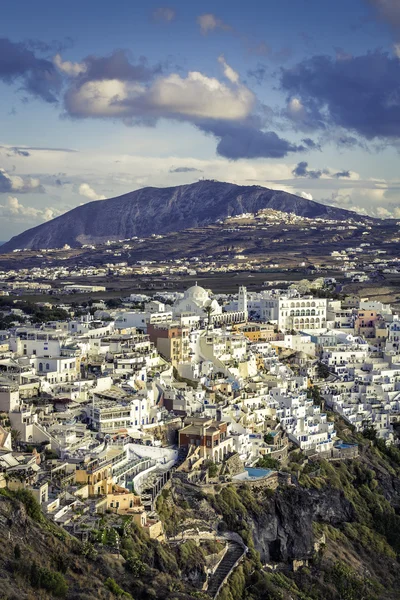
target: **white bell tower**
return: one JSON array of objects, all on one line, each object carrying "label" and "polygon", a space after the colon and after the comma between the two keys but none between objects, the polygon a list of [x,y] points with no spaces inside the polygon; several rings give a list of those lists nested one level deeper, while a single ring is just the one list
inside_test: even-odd
[{"label": "white bell tower", "polygon": [[245,313],[246,321],[248,317],[247,293],[247,290],[245,286],[241,286],[239,287],[238,298],[238,311],[242,311]]}]

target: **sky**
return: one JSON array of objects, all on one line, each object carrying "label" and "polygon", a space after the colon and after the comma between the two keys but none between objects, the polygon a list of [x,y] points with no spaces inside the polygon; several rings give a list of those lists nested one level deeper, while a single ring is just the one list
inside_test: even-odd
[{"label": "sky", "polygon": [[306,198],[383,218],[400,218],[400,0],[249,0],[177,1],[173,3],[77,0],[2,0],[0,27],[0,241],[85,203],[113,197],[147,186],[161,187],[188,184],[203,178],[286,190]]}]

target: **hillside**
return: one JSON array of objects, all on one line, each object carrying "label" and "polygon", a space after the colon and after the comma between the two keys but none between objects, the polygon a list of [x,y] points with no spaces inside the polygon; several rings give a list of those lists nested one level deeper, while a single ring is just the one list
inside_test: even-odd
[{"label": "hillside", "polygon": [[27,600],[63,597],[72,600],[86,600],[123,598],[139,600],[190,600],[211,598],[201,590],[205,578],[204,571],[207,554],[220,551],[220,542],[198,546],[193,539],[183,540],[182,532],[209,529],[221,540],[225,534],[240,535],[249,550],[222,590],[217,600],[394,600],[399,597],[400,581],[399,559],[400,553],[400,451],[376,440],[352,434],[339,420],[336,424],[343,438],[360,444],[360,457],[354,460],[308,464],[300,451],[292,452],[286,470],[296,475],[295,484],[280,487],[274,491],[259,487],[223,486],[211,494],[175,479],[164,490],[157,503],[157,509],[169,536],[176,536],[173,545],[151,541],[140,528],[122,518],[119,527],[113,515],[105,515],[99,522],[99,538],[116,527],[119,538],[120,557],[101,544],[82,544],[43,517],[38,506],[29,492],[0,490],[0,532],[3,541],[0,559],[0,587],[2,600]]},{"label": "hillside", "polygon": [[318,217],[342,220],[352,217],[360,221],[359,215],[346,210],[317,203],[283,191],[272,190],[259,186],[240,186],[228,183],[212,181],[200,181],[193,184],[167,188],[145,188],[108,200],[90,202],[74,209],[50,221],[28,230],[14,237],[0,248],[4,253],[17,249],[59,248],[67,244],[73,248],[83,244],[94,243],[167,233],[210,224],[230,216],[246,213],[255,213],[261,209],[269,208],[306,217],[314,218]]}]

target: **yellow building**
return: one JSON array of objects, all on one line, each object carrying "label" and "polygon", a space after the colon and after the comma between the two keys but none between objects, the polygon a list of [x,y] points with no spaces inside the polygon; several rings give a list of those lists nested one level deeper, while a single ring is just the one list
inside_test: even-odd
[{"label": "yellow building", "polygon": [[275,333],[275,326],[270,324],[253,322],[247,322],[245,323],[237,324],[232,327],[235,332],[243,334],[248,340],[252,342],[265,341],[274,341],[282,338],[276,331]]},{"label": "yellow building", "polygon": [[118,486],[114,486],[114,490],[107,495],[107,509],[117,514],[129,514],[133,510],[140,507],[144,510],[140,497],[131,492],[129,492],[124,488]]},{"label": "yellow building", "polygon": [[107,495],[113,492],[114,485],[112,479],[112,467],[114,463],[118,462],[123,458],[124,454],[120,449],[108,449],[106,457],[90,459],[82,465],[78,465],[75,474],[75,482],[87,486],[87,494],[89,497],[99,495]]}]

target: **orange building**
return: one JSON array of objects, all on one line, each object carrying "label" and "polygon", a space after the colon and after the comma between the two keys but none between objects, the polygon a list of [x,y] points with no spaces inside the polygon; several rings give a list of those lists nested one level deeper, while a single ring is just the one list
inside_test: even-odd
[{"label": "orange building", "polygon": [[174,323],[166,323],[162,324],[148,324],[147,331],[151,342],[153,342],[160,354],[174,365],[180,362],[186,362],[189,358],[189,328],[181,326],[180,324]]}]

